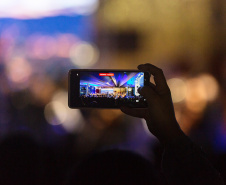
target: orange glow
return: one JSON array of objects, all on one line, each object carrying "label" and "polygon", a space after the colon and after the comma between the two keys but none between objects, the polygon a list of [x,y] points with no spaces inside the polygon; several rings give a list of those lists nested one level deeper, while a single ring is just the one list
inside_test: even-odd
[{"label": "orange glow", "polygon": [[193,79],[189,79],[186,83],[188,89],[186,99],[186,104],[187,108],[193,112],[202,112],[206,106],[207,104],[207,92],[205,91],[205,87],[202,81],[198,78],[191,78]]},{"label": "orange glow", "polygon": [[217,98],[219,91],[219,86],[217,81],[212,75],[208,74],[203,74],[199,76],[200,79],[204,85],[205,91],[207,96],[207,100],[209,101],[213,101]]},{"label": "orange glow", "polygon": [[169,79],[167,82],[170,88],[173,102],[176,103],[178,103],[184,100],[186,96],[187,92],[187,88],[186,84],[182,79],[176,78],[171,78],[173,79]]}]

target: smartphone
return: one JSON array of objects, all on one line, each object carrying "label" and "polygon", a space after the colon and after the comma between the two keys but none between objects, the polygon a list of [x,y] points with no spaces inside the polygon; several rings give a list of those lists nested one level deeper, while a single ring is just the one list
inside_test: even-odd
[{"label": "smartphone", "polygon": [[138,92],[138,88],[149,84],[150,76],[148,72],[144,72],[136,70],[124,70],[100,69],[96,70],[86,69],[71,69],[68,74],[68,79],[69,87],[68,94],[68,104],[70,108],[111,108],[116,109],[122,106],[127,106],[133,108],[143,108],[147,107],[147,103],[145,98],[141,96]]}]

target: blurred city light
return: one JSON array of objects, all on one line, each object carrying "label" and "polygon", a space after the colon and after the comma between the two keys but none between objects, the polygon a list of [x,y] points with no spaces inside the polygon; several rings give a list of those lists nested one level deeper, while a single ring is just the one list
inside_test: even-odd
[{"label": "blurred city light", "polygon": [[27,87],[29,78],[32,72],[32,68],[29,62],[25,59],[20,57],[15,57],[17,58],[14,58],[6,64],[7,74],[9,80],[14,83],[17,88],[23,88]]},{"label": "blurred city light", "polygon": [[32,35],[27,39],[26,43],[27,51],[27,55],[32,58],[34,58],[44,60],[48,59],[56,55],[57,47],[57,43],[54,37],[41,35]]},{"label": "blurred city light", "polygon": [[79,42],[79,38],[78,38],[74,35],[65,33],[65,34],[56,35],[52,36],[44,35],[34,34],[27,38],[26,42],[26,46],[27,56],[34,59],[46,60],[51,58],[54,57],[69,58],[69,55],[71,47],[78,42]]},{"label": "blurred city light", "polygon": [[98,6],[99,5],[98,0],[84,0],[86,1],[80,0],[56,0],[58,1],[50,0],[29,1],[23,0],[1,0],[0,3],[0,17],[21,18],[19,19],[38,18],[47,16],[60,15],[74,15],[72,14],[88,15],[93,13],[97,10]]},{"label": "blurred city light", "polygon": [[92,66],[98,61],[99,57],[99,52],[98,48],[94,45],[87,42],[81,42],[77,44],[73,45],[70,51],[70,58],[73,64],[79,67],[90,67]]},{"label": "blurred city light", "polygon": [[78,39],[75,35],[69,34],[62,34],[58,35],[56,39],[57,39],[57,56],[60,57],[65,58],[69,58],[70,52],[71,47],[78,42],[79,42],[79,37]]},{"label": "blurred city light", "polygon": [[187,92],[186,82],[185,84],[184,80],[177,78],[171,78],[173,79],[169,79],[167,82],[171,91],[172,99],[174,103],[178,103],[184,100],[186,96]]},{"label": "blurred city light", "polygon": [[45,107],[45,112],[44,110],[46,120],[47,120],[49,124],[53,125],[57,125],[61,124],[67,132],[79,132],[82,128],[84,124],[84,121],[81,113],[80,110],[76,109],[70,109],[68,106],[68,93],[65,91],[57,91],[53,96],[52,101],[48,104]]}]

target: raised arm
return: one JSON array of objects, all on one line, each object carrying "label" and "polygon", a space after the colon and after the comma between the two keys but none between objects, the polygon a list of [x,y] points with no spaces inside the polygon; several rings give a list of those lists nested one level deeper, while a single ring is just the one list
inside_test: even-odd
[{"label": "raised arm", "polygon": [[138,66],[139,70],[148,72],[154,76],[155,85],[150,82],[148,86],[145,86],[139,89],[139,93],[146,99],[148,104],[148,108],[141,109],[137,109],[125,107],[121,108],[122,112],[135,117],[144,118],[146,121],[148,128],[151,133],[157,137],[164,147],[165,151],[163,156],[162,165],[163,171],[169,182],[175,185],[179,184],[188,185],[219,185],[224,184],[219,174],[211,165],[200,148],[193,143],[183,132],[180,127],[175,117],[174,109],[171,96],[170,90],[168,86],[164,75],[162,70],[155,66],[151,64],[143,64]]}]

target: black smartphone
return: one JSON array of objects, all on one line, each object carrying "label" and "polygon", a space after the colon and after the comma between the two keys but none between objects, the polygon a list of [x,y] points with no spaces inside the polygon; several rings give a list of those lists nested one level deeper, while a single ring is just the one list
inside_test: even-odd
[{"label": "black smartphone", "polygon": [[101,69],[97,70],[85,69],[71,69],[68,74],[69,89],[68,93],[68,104],[70,108],[119,108],[122,106],[126,106],[134,108],[143,108],[147,107],[147,103],[145,99],[138,93],[138,88],[149,84],[150,76],[148,72],[144,72],[136,70],[123,70]]}]

